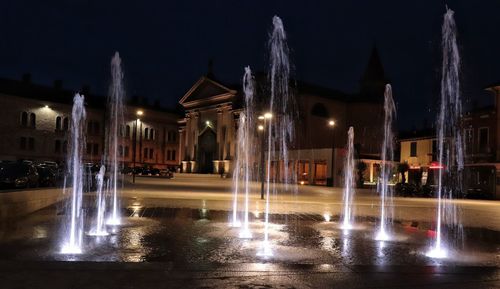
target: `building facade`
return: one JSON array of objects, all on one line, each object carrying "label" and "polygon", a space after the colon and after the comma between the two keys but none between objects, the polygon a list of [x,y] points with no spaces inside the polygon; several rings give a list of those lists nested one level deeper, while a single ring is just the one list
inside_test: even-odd
[{"label": "building facade", "polygon": [[[284,179],[285,172],[293,172],[300,183],[322,185],[332,182],[336,185],[342,185],[343,167],[348,128],[353,125],[355,132],[355,145],[358,158],[367,164],[365,182],[374,184],[377,180],[379,157],[382,142],[383,124],[383,94],[387,81],[377,52],[374,47],[366,70],[362,78],[360,93],[350,94],[297,81],[293,87],[298,110],[295,128],[295,140],[289,151],[290,164],[274,163],[271,166],[278,179]],[[185,117],[179,120],[180,130],[180,149],[183,172],[218,173],[232,173],[237,148],[236,137],[242,96],[240,87],[223,84],[210,73],[198,80],[179,101],[185,111]],[[258,89],[256,116],[266,113],[267,102],[266,93]],[[257,87],[265,87],[265,77],[256,76]],[[256,172],[262,164],[254,164]],[[329,125],[330,121],[335,121],[335,126]],[[255,128],[261,123],[255,122]]]},{"label": "building facade", "polygon": [[[73,93],[63,89],[58,85],[49,87],[33,84],[27,76],[22,81],[14,80],[0,79],[0,112],[3,116],[3,120],[0,124],[0,160],[16,160],[53,161],[63,164],[66,159],[68,137],[71,124],[71,116]],[[121,131],[121,143],[119,148],[120,160],[125,166],[133,166],[133,143],[136,139],[136,166],[148,166],[160,168],[174,167],[178,166],[179,162],[177,115],[146,105],[129,104],[124,113],[125,123]],[[83,91],[86,96],[85,100],[86,110],[86,140],[84,152],[84,162],[99,164],[105,151],[106,142],[105,135],[107,120],[106,116],[105,97],[91,95]],[[138,120],[137,113],[139,109],[143,114]]]}]

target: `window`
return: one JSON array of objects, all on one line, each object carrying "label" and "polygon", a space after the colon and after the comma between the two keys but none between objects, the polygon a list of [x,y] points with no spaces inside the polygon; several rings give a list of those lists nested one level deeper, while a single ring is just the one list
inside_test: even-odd
[{"label": "window", "polygon": [[57,118],[56,116],[56,130],[59,131],[61,130],[62,126],[62,119],[59,115]]},{"label": "window", "polygon": [[176,150],[173,150],[171,153],[171,160],[175,161],[176,159]]},{"label": "window", "polygon": [[154,131],[155,133],[154,129],[150,129],[150,139],[153,140],[154,140]]},{"label": "window", "polygon": [[154,151],[151,147],[149,150],[149,158],[152,159],[153,159],[153,155]]},{"label": "window", "polygon": [[30,116],[30,127],[35,128],[36,126],[36,115],[33,113],[31,113]]},{"label": "window", "polygon": [[145,128],[144,139],[146,139],[147,140],[149,136],[149,128]]},{"label": "window", "polygon": [[432,161],[437,161],[438,155],[438,153],[437,140],[432,140]]},{"label": "window", "polygon": [[119,145],[119,150],[118,148],[119,152],[119,156],[122,157],[123,157],[124,151],[123,150],[123,146],[121,145]]},{"label": "window", "polygon": [[96,156],[99,154],[99,144],[95,143],[94,145],[93,143],[93,155]]},{"label": "window", "polygon": [[21,137],[20,140],[20,146],[19,146],[21,150],[25,150],[26,149],[26,145],[27,141],[26,137]]},{"label": "window", "polygon": [[321,103],[317,103],[312,107],[311,112],[311,114],[318,117],[327,118],[329,117],[329,115],[328,111],[325,106]]},{"label": "window", "polygon": [[126,146],[125,147],[124,153],[125,157],[128,157],[129,155],[129,148],[130,147]]},{"label": "window", "polygon": [[169,131],[167,134],[167,141],[170,142],[175,142],[176,140],[176,132],[174,131]]},{"label": "window", "polygon": [[410,157],[416,157],[417,155],[417,142],[411,142],[410,147]]},{"label": "window", "polygon": [[68,142],[66,141],[64,141],[63,144],[62,149],[64,154],[65,152],[66,154],[68,146]]},{"label": "window", "polygon": [[89,121],[87,124],[87,134],[92,134],[92,121]]},{"label": "window", "polygon": [[92,151],[92,145],[91,143],[87,143],[86,148],[86,153],[89,155],[91,155]]},{"label": "window", "polygon": [[28,126],[28,113],[26,112],[22,112],[21,115],[21,125],[25,127]]},{"label": "window", "polygon": [[483,152],[488,152],[489,148],[489,129],[486,127],[482,127],[484,128],[479,128],[478,144],[479,150],[480,152],[485,153]]},{"label": "window", "polygon": [[66,131],[69,129],[69,121],[68,117],[65,117],[63,120],[63,130]]},{"label": "window", "polygon": [[29,137],[31,138],[28,138],[28,149],[32,151],[35,150],[35,139],[33,137]]},{"label": "window", "polygon": [[167,160],[168,161],[172,160],[171,159],[171,151],[169,150],[167,150],[167,156],[166,154]]},{"label": "window", "polygon": [[466,152],[466,154],[472,154],[473,152],[473,129],[471,128],[467,128],[469,129],[464,129],[464,141]]},{"label": "window", "polygon": [[126,128],[125,135],[128,139],[130,136],[130,132],[131,128],[130,125],[126,125]]},{"label": "window", "polygon": [[55,140],[55,147],[54,152],[56,153],[60,153],[61,151],[61,141],[59,140]]},{"label": "window", "polygon": [[144,148],[143,153],[143,159],[144,159],[148,157],[148,148]]}]

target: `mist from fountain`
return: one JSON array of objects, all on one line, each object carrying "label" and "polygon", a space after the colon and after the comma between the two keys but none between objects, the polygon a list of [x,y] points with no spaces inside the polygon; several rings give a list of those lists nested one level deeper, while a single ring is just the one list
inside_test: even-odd
[{"label": "mist from fountain", "polygon": [[120,132],[124,123],[124,103],[125,93],[123,80],[124,76],[122,70],[121,59],[118,52],[115,53],[111,61],[111,71],[112,81],[107,102],[109,113],[109,118],[107,134],[105,162],[108,166],[110,179],[108,183],[108,190],[111,194],[112,198],[111,203],[111,212],[106,223],[109,225],[120,225],[121,223],[119,192],[119,183],[121,183],[120,167],[119,160]]},{"label": "mist from fountain", "polygon": [[344,165],[344,179],[343,202],[343,206],[341,220],[341,229],[346,230],[352,229],[353,225],[353,198],[355,193],[354,186],[355,161],[354,158],[354,128],[350,127],[348,131],[347,153]]},{"label": "mist from fountain", "polygon": [[390,84],[386,84],[384,96],[384,137],[381,152],[381,165],[379,189],[380,197],[380,225],[375,240],[384,241],[390,240],[391,236],[388,225],[392,223],[394,213],[393,202],[393,191],[389,184],[389,179],[391,178],[393,171],[394,147],[394,138],[393,127],[394,117],[396,113],[396,109],[392,94],[392,88]]},{"label": "mist from fountain", "polygon": [[[445,238],[458,240],[462,238],[459,216],[456,206],[450,201],[454,194],[461,192],[462,188],[462,174],[464,166],[463,139],[460,120],[462,116],[462,101],[460,93],[459,71],[460,69],[460,59],[456,36],[456,26],[454,18],[454,12],[447,8],[444,18],[442,29],[442,46],[443,50],[440,109],[437,124],[437,144],[439,168],[438,173],[437,195],[438,199],[436,218],[436,238],[432,246],[426,255],[433,258],[445,258],[448,254],[448,247],[444,242]],[[456,232],[460,235],[453,238],[450,234]]]},{"label": "mist from fountain", "polygon": [[[82,207],[83,181],[83,165],[82,161],[84,144],[86,143],[84,134],[86,121],[86,113],[84,105],[84,95],[75,94],[73,101],[71,120],[71,129],[69,137],[70,141],[70,150],[67,159],[67,174],[71,179],[71,194],[65,211],[70,211],[70,215],[66,214],[67,218],[64,238],[60,253],[66,254],[78,254],[82,253],[82,238],[84,218]],[[68,188],[66,188],[67,184],[65,179],[65,186],[63,190],[65,193]]]},{"label": "mist from fountain", "polygon": [[[268,79],[270,87],[270,96],[269,111],[272,115],[267,122],[267,145],[266,182],[265,191],[266,199],[264,225],[264,238],[261,250],[257,255],[267,257],[273,254],[269,242],[269,223],[270,199],[271,191],[275,196],[277,193],[276,182],[284,181],[283,191],[296,191],[296,174],[290,174],[288,169],[289,161],[288,149],[293,140],[294,132],[294,114],[296,111],[294,95],[289,91],[290,62],[289,64],[289,51],[286,39],[286,35],[282,20],[277,16],[273,16],[273,27],[268,44],[270,49],[269,58]],[[280,180],[279,171],[280,163],[284,163],[283,167],[285,171],[283,180]],[[274,160],[277,165],[275,168],[276,173],[271,177],[271,164]]]},{"label": "mist from fountain", "polygon": [[96,176],[97,189],[96,194],[96,204],[97,212],[95,220],[92,228],[89,232],[89,235],[94,236],[107,236],[108,234],[106,227],[105,221],[106,203],[106,193],[104,185],[105,172],[106,168],[103,164],[100,168],[99,172]]}]

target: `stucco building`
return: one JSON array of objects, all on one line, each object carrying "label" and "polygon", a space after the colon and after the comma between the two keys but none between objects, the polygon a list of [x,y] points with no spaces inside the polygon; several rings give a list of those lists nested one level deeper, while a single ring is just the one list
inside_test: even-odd
[{"label": "stucco building", "polygon": [[[355,130],[355,145],[360,159],[368,164],[365,181],[376,183],[383,126],[383,95],[387,80],[377,51],[374,47],[366,69],[361,79],[359,92],[351,94],[298,81],[294,81],[291,86],[297,102],[298,114],[296,121],[295,142],[290,149],[290,159],[289,170],[293,171],[303,183],[323,185],[332,177],[335,184],[340,185],[343,172],[343,164],[348,127],[353,126]],[[180,130],[180,148],[183,172],[221,173],[231,173],[237,147],[236,136],[242,96],[241,89],[238,85],[225,84],[218,80],[209,72],[206,76],[202,76],[187,92],[179,102],[185,108],[185,117],[179,120]],[[258,89],[256,114],[263,115],[266,111],[268,100],[264,89]],[[257,87],[265,87],[266,76],[256,75]],[[336,122],[333,128],[329,125],[330,119]],[[255,164],[256,168],[261,164]],[[281,172],[287,171],[281,168]]]}]

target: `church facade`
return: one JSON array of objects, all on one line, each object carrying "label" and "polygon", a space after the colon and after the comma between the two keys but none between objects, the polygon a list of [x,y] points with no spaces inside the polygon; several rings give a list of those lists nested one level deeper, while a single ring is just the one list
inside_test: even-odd
[{"label": "church facade", "polygon": [[[290,149],[290,162],[286,164],[273,163],[271,168],[278,168],[276,173],[293,172],[298,182],[304,184],[324,185],[330,182],[339,187],[343,179],[343,165],[348,128],[352,126],[355,131],[355,145],[358,158],[366,164],[366,170],[362,172],[365,183],[376,183],[378,173],[380,149],[383,130],[383,93],[387,82],[381,62],[376,49],[374,48],[360,84],[360,93],[350,94],[298,81],[294,82],[293,88],[298,110],[295,128],[295,140]],[[185,110],[185,117],[179,120],[180,141],[179,146],[182,172],[228,174],[232,172],[237,148],[236,138],[242,95],[240,87],[224,85],[210,73],[198,80],[179,102]],[[261,95],[258,102],[255,119],[266,112],[266,97]],[[264,165],[258,162],[254,166],[257,171]],[[257,77],[257,83],[263,81]],[[260,123],[256,122],[256,129]]]}]

